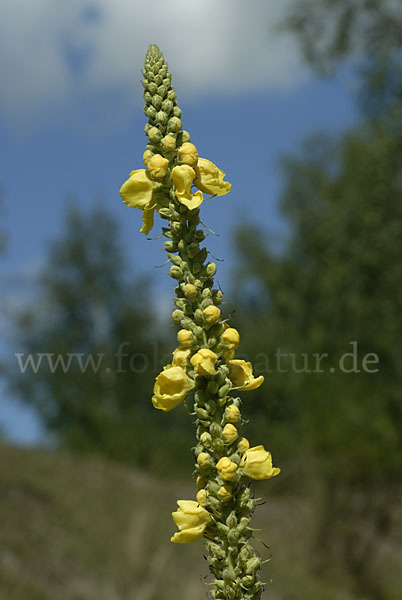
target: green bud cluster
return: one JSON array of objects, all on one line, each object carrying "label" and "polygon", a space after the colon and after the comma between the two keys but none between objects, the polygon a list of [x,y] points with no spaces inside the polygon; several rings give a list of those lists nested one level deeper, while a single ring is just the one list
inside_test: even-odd
[{"label": "green bud cluster", "polygon": [[[211,515],[211,521],[206,532],[206,546],[210,570],[214,578],[212,597],[217,600],[259,600],[264,586],[257,576],[262,562],[249,542],[253,534],[248,522],[256,504],[250,494],[249,484],[244,482],[239,466],[242,454],[236,438],[232,443],[225,442],[224,428],[229,424],[239,432],[242,422],[239,410],[240,400],[230,396],[232,384],[229,378],[229,370],[222,357],[217,358],[215,375],[206,376],[195,374],[194,412],[196,416],[197,443],[194,449],[196,472],[202,482],[205,493],[205,507]],[[168,224],[163,229],[166,253],[171,264],[169,274],[176,282],[176,296],[172,319],[180,328],[191,331],[194,337],[193,354],[202,348],[218,351],[220,337],[225,329],[223,321],[207,322],[204,313],[205,308],[222,304],[222,292],[214,287],[215,263],[207,262],[208,250],[200,245],[207,235],[200,226],[199,209],[190,210],[178,202],[170,175],[171,170],[177,163],[177,151],[183,143],[190,140],[188,133],[182,130],[181,115],[168,67],[159,48],[153,44],[147,53],[143,75],[145,107],[144,111],[148,119],[145,131],[149,139],[147,149],[169,160],[169,170],[159,194],[165,197],[158,210],[159,214]],[[228,461],[233,474],[226,476],[220,468],[222,458]],[[233,406],[238,413],[233,418]]]},{"label": "green bud cluster", "polygon": [[[142,82],[144,89],[144,97],[145,103],[144,112],[149,120],[144,129],[150,141],[146,148],[154,153],[161,154],[170,160],[176,148],[189,139],[188,133],[182,130],[181,111],[177,104],[176,93],[171,83],[171,74],[168,70],[168,66],[159,48],[155,45],[151,45],[146,56],[143,72],[144,78]],[[172,139],[166,139],[165,135]]]}]

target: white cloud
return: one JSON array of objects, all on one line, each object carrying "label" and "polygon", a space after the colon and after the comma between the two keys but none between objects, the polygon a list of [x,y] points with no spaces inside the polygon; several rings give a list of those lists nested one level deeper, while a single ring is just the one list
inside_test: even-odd
[{"label": "white cloud", "polygon": [[288,4],[288,0],[165,0],[71,0],[64,2],[53,0],[2,0],[0,7],[0,70],[1,74],[0,113],[5,119],[29,125],[33,121],[60,117],[92,106],[90,102],[93,98],[98,109],[112,98],[120,118],[126,117],[134,95],[141,93],[138,81],[144,55],[150,43],[157,43],[165,53],[174,76],[174,82],[181,94],[231,93],[265,88],[279,89],[296,85],[305,75],[294,40],[286,36],[279,36],[273,31]]}]

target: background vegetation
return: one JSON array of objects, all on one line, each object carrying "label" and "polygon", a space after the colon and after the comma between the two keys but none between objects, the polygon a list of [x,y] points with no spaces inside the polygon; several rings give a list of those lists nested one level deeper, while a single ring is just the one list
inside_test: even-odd
[{"label": "background vegetation", "polygon": [[[250,416],[247,437],[266,440],[284,474],[269,488],[272,497],[257,517],[266,529],[262,539],[274,548],[274,561],[267,566],[267,576],[275,579],[270,597],[283,599],[394,600],[400,597],[399,575],[402,561],[401,479],[402,465],[402,204],[402,130],[401,23],[390,2],[304,1],[295,3],[284,26],[295,33],[310,64],[327,76],[346,59],[360,74],[357,95],[361,113],[360,124],[339,138],[314,134],[299,152],[283,159],[282,209],[290,229],[287,239],[278,249],[274,234],[252,223],[240,226],[234,239],[240,267],[233,277],[231,300],[237,309],[230,321],[242,331],[242,352],[267,379],[245,408]],[[173,506],[180,488],[187,495],[186,486],[174,480],[191,471],[192,426],[184,410],[173,411],[167,420],[153,410],[149,398],[153,380],[173,345],[171,325],[150,326],[160,307],[149,303],[151,284],[127,271],[114,217],[99,209],[89,215],[72,206],[67,216],[64,234],[49,250],[48,263],[31,307],[15,321],[15,334],[24,352],[104,354],[110,361],[110,373],[64,369],[6,373],[11,388],[38,411],[56,446],[73,453],[30,452],[3,447],[1,464],[14,466],[0,471],[2,530],[0,541],[0,589],[11,599],[35,598],[168,600],[173,597],[202,598],[206,593],[198,574],[204,569],[197,547],[171,552],[166,506]],[[340,357],[351,350],[355,341],[359,372],[345,373],[336,368]],[[124,372],[115,373],[116,348],[128,341]],[[308,370],[303,355],[328,354],[320,373],[310,361]],[[366,354],[378,355],[378,372],[368,373],[361,366]],[[279,349],[282,354],[281,370],[274,358]]]}]

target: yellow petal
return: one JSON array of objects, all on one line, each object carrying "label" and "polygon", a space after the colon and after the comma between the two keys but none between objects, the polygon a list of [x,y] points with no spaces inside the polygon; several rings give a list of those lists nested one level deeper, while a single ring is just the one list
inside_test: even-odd
[{"label": "yellow petal", "polygon": [[236,388],[240,391],[253,390],[258,388],[264,382],[264,377],[260,376],[254,379],[252,368],[252,364],[243,360],[239,360],[229,360],[227,363],[229,367],[229,377]]},{"label": "yellow petal", "polygon": [[148,160],[147,165],[150,177],[157,179],[161,179],[166,175],[168,168],[169,161],[163,157],[159,154],[155,154]]},{"label": "yellow petal", "polygon": [[210,161],[199,157],[196,169],[196,177],[194,180],[194,185],[200,190],[205,193],[220,196],[228,193],[231,189],[231,183],[224,181],[225,173]]},{"label": "yellow petal", "polygon": [[162,410],[166,412],[171,410],[184,400],[188,394],[194,387],[194,383],[187,375],[183,367],[167,365],[161,373],[157,376],[154,387],[152,401],[155,408]]},{"label": "yellow petal", "polygon": [[174,535],[171,539],[172,542],[181,543],[188,543],[199,539],[203,534],[210,519],[208,511],[203,508],[198,501],[181,500],[176,502],[179,506],[178,510],[172,513],[173,520],[178,527],[180,531],[174,534]]},{"label": "yellow petal", "polygon": [[272,464],[272,458],[271,453],[265,450],[264,446],[260,445],[249,449],[243,454],[240,464],[240,466],[245,474],[251,478],[257,480],[272,478],[280,473],[280,468],[274,468]]},{"label": "yellow petal", "polygon": [[155,208],[148,208],[148,207],[144,209],[142,217],[143,223],[142,228],[141,226],[140,232],[145,234],[146,235],[152,230],[154,223],[154,214]]},{"label": "yellow petal", "polygon": [[131,172],[129,179],[123,184],[120,190],[120,193],[124,202],[131,207],[143,210],[152,202],[152,197],[154,185],[149,176],[148,172],[144,169],[139,169]]},{"label": "yellow petal", "polygon": [[195,175],[194,169],[188,165],[184,164],[173,167],[171,175],[175,186],[175,194],[180,203],[181,203],[191,210],[195,209],[202,203],[203,199],[202,192],[191,193],[191,189]]},{"label": "yellow petal", "polygon": [[171,542],[178,543],[190,543],[199,539],[203,536],[206,526],[201,524],[200,526],[183,530],[175,533],[171,538]]}]

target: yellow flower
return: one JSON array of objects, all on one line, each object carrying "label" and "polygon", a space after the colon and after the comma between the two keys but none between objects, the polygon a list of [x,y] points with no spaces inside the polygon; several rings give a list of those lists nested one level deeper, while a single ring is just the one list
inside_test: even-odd
[{"label": "yellow flower", "polygon": [[232,462],[228,457],[223,457],[217,463],[216,467],[220,476],[223,480],[232,481],[236,480],[237,467],[236,463]]},{"label": "yellow flower", "polygon": [[206,490],[204,489],[200,489],[197,494],[196,497],[197,501],[200,505],[204,507],[207,506],[208,503],[207,496],[208,495]]},{"label": "yellow flower", "polygon": [[222,433],[222,436],[225,442],[229,444],[233,443],[237,438],[238,437],[238,433],[236,428],[233,424],[229,423],[224,426]]},{"label": "yellow flower", "polygon": [[202,452],[198,455],[197,462],[200,467],[206,467],[211,465],[211,459],[210,455],[206,452]]},{"label": "yellow flower", "polygon": [[238,331],[234,328],[228,327],[222,334],[220,339],[221,345],[230,350],[235,350],[238,346],[240,341],[240,337]]},{"label": "yellow flower", "polygon": [[242,437],[238,442],[237,449],[242,453],[246,452],[250,447],[250,444],[248,440],[244,437]]},{"label": "yellow flower", "polygon": [[175,194],[178,200],[189,209],[192,210],[198,207],[203,201],[203,195],[201,191],[198,191],[193,194],[191,191],[191,187],[195,176],[195,172],[193,168],[186,164],[176,166],[173,168],[171,173],[172,179],[175,185]]},{"label": "yellow flower", "polygon": [[220,320],[221,313],[220,309],[216,306],[214,305],[210,305],[204,309],[203,313],[206,325],[210,326],[216,323]]},{"label": "yellow flower", "polygon": [[238,423],[240,420],[240,411],[238,407],[234,404],[229,405],[231,406],[226,407],[224,416],[226,420],[232,423]]},{"label": "yellow flower", "polygon": [[124,202],[131,207],[143,210],[143,225],[140,231],[147,235],[153,226],[154,211],[156,207],[156,203],[153,198],[154,184],[150,178],[148,172],[144,169],[139,169],[131,172],[128,180],[121,186],[120,193]]},{"label": "yellow flower", "polygon": [[160,154],[155,154],[148,160],[147,165],[148,170],[151,178],[160,179],[166,175],[168,168],[169,161],[161,156]]},{"label": "yellow flower", "polygon": [[194,342],[194,337],[191,331],[183,329],[180,329],[177,335],[177,339],[180,347],[185,348],[187,348],[192,346]]},{"label": "yellow flower", "polygon": [[210,519],[209,513],[196,501],[182,500],[177,501],[179,508],[177,511],[172,513],[173,520],[178,527],[180,531],[175,533],[171,539],[172,542],[181,543],[190,543],[202,537]]},{"label": "yellow flower", "polygon": [[217,494],[219,498],[222,502],[228,502],[232,497],[232,490],[230,486],[225,484],[226,485],[221,486],[218,491]]},{"label": "yellow flower", "polygon": [[193,184],[200,190],[205,193],[220,196],[229,192],[231,188],[231,183],[224,181],[225,173],[210,161],[199,157],[196,169],[196,177]]},{"label": "yellow flower", "polygon": [[173,359],[172,364],[175,366],[179,366],[183,368],[184,370],[188,365],[189,355],[191,354],[191,350],[189,348],[185,349],[181,348],[177,348],[173,353]]},{"label": "yellow flower", "polygon": [[198,160],[198,154],[197,149],[194,144],[188,142],[184,142],[178,151],[179,160],[183,163],[188,165],[191,167],[196,167]]},{"label": "yellow flower", "polygon": [[272,457],[270,452],[266,451],[262,445],[261,445],[247,449],[242,458],[240,464],[243,470],[244,474],[255,480],[268,479],[279,474],[280,472],[280,468],[274,468],[272,464]]},{"label": "yellow flower", "polygon": [[194,387],[194,383],[187,375],[183,367],[167,365],[161,373],[157,376],[154,387],[154,394],[152,398],[152,402],[155,408],[165,411],[169,411],[176,407],[179,403],[183,401],[187,395]]},{"label": "yellow flower", "polygon": [[193,355],[190,361],[194,368],[195,372],[199,375],[205,376],[212,375],[216,375],[215,364],[218,358],[216,354],[212,351],[208,349],[203,348]]},{"label": "yellow flower", "polygon": [[253,377],[252,368],[252,364],[243,360],[231,360],[227,363],[230,369],[229,377],[236,388],[241,391],[257,389],[264,382],[264,377],[260,376],[256,378]]}]

